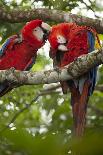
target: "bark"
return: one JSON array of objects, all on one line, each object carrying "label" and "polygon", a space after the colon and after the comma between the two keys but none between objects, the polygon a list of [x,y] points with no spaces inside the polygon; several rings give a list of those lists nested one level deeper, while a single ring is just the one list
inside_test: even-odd
[{"label": "bark", "polygon": [[67,66],[62,69],[55,69],[44,71],[37,72],[23,71],[17,71],[14,69],[13,68],[8,70],[1,70],[0,73],[0,82],[7,80],[12,83],[23,85],[31,85],[36,84],[34,85],[40,84],[44,84],[55,83],[61,81],[68,80],[76,78],[85,73],[95,66],[100,65],[103,61],[103,49],[99,49],[101,50],[96,50],[93,52],[86,55],[80,57],[76,60]]},{"label": "bark", "polygon": [[64,11],[56,10],[52,10],[44,8],[27,10],[6,10],[2,8],[0,8],[0,21],[14,23],[22,22],[26,22],[31,20],[36,19],[38,18],[43,20],[45,21],[62,22],[74,22],[80,25],[85,25],[94,27],[97,31],[97,32],[102,34],[103,32],[103,21],[101,20],[95,19],[84,17],[80,15],[75,15]]}]

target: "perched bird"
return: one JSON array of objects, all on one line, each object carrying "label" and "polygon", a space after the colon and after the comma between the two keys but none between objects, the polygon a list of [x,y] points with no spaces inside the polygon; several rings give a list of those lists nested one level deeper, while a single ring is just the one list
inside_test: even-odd
[{"label": "perched bird", "polygon": [[[67,65],[77,59],[79,56],[90,53],[91,52],[96,48],[100,48],[100,44],[98,36],[96,32],[93,28],[84,26],[79,26],[74,23],[62,23],[52,27],[52,30],[49,36],[50,48],[50,56],[53,60],[54,66],[57,67],[61,68]],[[97,67],[94,67],[87,73],[83,75],[77,79],[70,80],[61,82],[63,93],[67,93],[67,91],[68,87],[71,93],[71,102],[73,114],[74,122],[74,131],[77,137],[78,136],[83,135],[85,125],[86,121],[86,113],[87,105],[89,97],[93,92],[95,85],[96,81]]]},{"label": "perched bird", "polygon": [[[42,46],[43,46],[46,40],[51,28],[50,27],[47,23],[45,23],[41,20],[37,20],[39,19],[28,22],[24,27],[23,27],[19,35],[14,35],[7,39],[5,43],[2,46],[0,50],[0,70],[5,70],[11,68],[11,67],[16,69],[17,70],[28,70],[32,67],[35,62],[37,54],[37,50]],[[0,96],[2,96],[4,95],[13,88],[16,87],[9,82],[7,81],[2,82],[4,83],[0,83]]]}]

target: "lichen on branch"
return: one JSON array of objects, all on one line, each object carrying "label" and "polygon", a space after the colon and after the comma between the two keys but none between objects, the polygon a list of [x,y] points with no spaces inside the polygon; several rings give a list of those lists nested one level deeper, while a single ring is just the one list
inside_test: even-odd
[{"label": "lichen on branch", "polygon": [[7,10],[3,8],[0,8],[0,21],[14,23],[22,22],[26,22],[31,20],[36,19],[38,18],[43,20],[46,21],[52,21],[57,23],[57,22],[61,23],[59,22],[74,22],[78,24],[79,25],[83,25],[90,26],[94,27],[97,31],[98,33],[102,34],[103,32],[103,20],[95,19],[84,17],[80,15],[77,15],[73,14],[60,10],[55,10],[44,8],[33,9],[27,10]]}]

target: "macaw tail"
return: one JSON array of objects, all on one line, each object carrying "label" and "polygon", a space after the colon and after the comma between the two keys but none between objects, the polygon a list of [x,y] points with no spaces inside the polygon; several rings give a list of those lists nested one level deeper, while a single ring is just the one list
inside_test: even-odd
[{"label": "macaw tail", "polygon": [[86,115],[88,100],[89,96],[88,98],[88,94],[90,87],[90,82],[86,81],[85,81],[81,95],[80,92],[79,93],[78,88],[76,88],[74,83],[72,82],[73,83],[69,84],[69,88],[71,92],[71,100],[72,108],[74,123],[74,135],[78,137],[83,136],[84,131],[86,122]]}]

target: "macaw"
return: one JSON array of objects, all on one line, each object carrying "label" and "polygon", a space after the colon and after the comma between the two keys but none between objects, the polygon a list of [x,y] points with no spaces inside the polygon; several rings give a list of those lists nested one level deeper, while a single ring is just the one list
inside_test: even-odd
[{"label": "macaw", "polygon": [[[32,67],[35,62],[37,54],[37,50],[42,46],[43,46],[46,40],[51,28],[50,27],[47,23],[45,23],[41,20],[40,20],[36,19],[38,20],[33,20],[29,22],[25,25],[24,26],[21,30],[20,34],[18,35],[14,35],[7,39],[3,45],[2,46],[0,50],[0,70],[5,70],[11,68],[16,68],[14,69],[19,70],[23,71],[28,70]],[[17,87],[7,81],[2,82],[4,83],[0,83],[0,97],[4,95],[15,87]]]},{"label": "macaw", "polygon": [[[96,32],[93,28],[84,26],[79,26],[74,23],[60,23],[62,24],[54,25],[52,28],[52,30],[49,36],[50,48],[50,57],[53,59],[54,67],[59,68],[57,67],[62,68],[77,59],[79,56],[90,53],[91,52],[95,49],[98,48],[100,48],[100,42],[98,36]],[[63,92],[63,93],[67,93],[67,91],[68,87],[71,93],[71,102],[73,115],[74,123],[74,132],[76,136],[80,136],[83,135],[86,121],[86,115],[87,105],[89,97],[93,92],[95,85],[96,81],[97,67],[94,67],[87,73],[81,76],[77,79],[70,80],[66,81],[60,81],[61,85]]]}]

